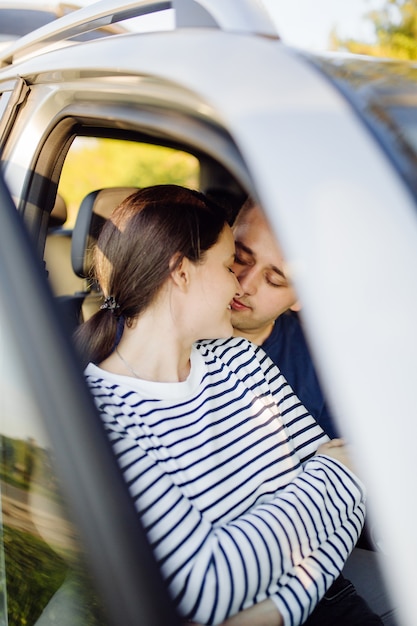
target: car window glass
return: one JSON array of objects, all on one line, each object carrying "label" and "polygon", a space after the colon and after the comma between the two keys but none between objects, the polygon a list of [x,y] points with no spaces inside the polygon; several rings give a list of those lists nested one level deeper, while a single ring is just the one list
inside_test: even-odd
[{"label": "car window glass", "polygon": [[72,144],[65,161],[60,179],[58,192],[66,203],[68,215],[66,227],[73,226],[81,201],[90,192],[98,189],[117,186],[142,187],[150,185],[166,183],[176,184],[197,188],[199,180],[199,163],[197,158],[185,152],[167,147],[131,141],[86,137],[77,137]]},{"label": "car window glass", "polygon": [[57,15],[53,12],[27,8],[23,9],[1,8],[0,11],[0,36],[4,37],[7,36],[17,37],[22,36],[56,19]]},{"label": "car window glass", "polygon": [[82,554],[76,531],[66,512],[65,505],[54,469],[54,454],[20,362],[24,355],[17,354],[4,312],[4,300],[0,301],[0,386],[1,498],[2,543],[0,547],[0,624],[19,624],[45,626],[58,623],[62,626],[106,624],[105,619],[82,563]]}]

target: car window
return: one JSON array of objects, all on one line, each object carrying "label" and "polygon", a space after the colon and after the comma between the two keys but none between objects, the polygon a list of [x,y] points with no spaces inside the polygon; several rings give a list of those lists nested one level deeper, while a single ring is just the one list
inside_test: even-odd
[{"label": "car window", "polygon": [[0,557],[0,625],[19,624],[43,626],[56,623],[57,615],[61,626],[78,624],[93,625],[107,623],[100,601],[89,579],[89,575],[82,561],[83,553],[75,526],[70,520],[57,474],[55,454],[24,365],[28,356],[18,350],[10,329],[10,314],[7,298],[1,297],[0,302],[0,411],[1,532]]},{"label": "car window", "polygon": [[45,10],[25,8],[27,9],[0,8],[0,36],[5,38],[6,36],[13,37],[23,36],[29,32],[38,28],[54,20],[58,17],[54,12]]},{"label": "car window", "polygon": [[142,187],[155,184],[166,183],[177,184],[197,188],[199,179],[199,163],[197,158],[186,152],[168,147],[131,141],[90,137],[77,137],[73,142],[65,160],[60,179],[58,192],[66,203],[68,215],[67,226],[73,226],[81,201],[89,192],[106,187],[121,186]]}]

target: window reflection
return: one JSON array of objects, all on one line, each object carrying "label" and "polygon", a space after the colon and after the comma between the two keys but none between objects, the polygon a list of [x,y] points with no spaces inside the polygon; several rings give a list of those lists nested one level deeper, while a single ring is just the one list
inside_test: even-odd
[{"label": "window reflection", "polygon": [[30,386],[25,383],[24,374],[19,365],[19,361],[0,310],[0,446],[1,525],[0,562],[0,625],[48,626],[53,624],[63,626],[107,624],[82,564],[82,555],[75,529],[69,520],[54,469],[55,459],[34,400],[30,394]]},{"label": "window reflection", "polygon": [[383,148],[408,185],[413,194],[417,199],[417,183],[415,173],[417,165],[417,70],[414,64],[391,63],[387,64],[376,60],[372,63],[366,63],[358,56],[341,62],[337,58],[312,58],[312,62],[325,74],[331,77],[332,81],[342,92]]}]

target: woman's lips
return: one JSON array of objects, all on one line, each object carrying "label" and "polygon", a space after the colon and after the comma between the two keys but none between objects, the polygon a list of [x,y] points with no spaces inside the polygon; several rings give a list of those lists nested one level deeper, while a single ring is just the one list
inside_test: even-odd
[{"label": "woman's lips", "polygon": [[250,307],[247,306],[240,301],[236,299],[233,299],[231,305],[232,310],[239,311],[248,310]]}]

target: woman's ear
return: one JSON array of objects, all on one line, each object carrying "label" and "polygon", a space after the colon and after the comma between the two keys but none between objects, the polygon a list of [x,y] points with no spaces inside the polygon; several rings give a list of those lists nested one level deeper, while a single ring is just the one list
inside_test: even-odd
[{"label": "woman's ear", "polygon": [[171,260],[170,267],[174,268],[171,272],[171,278],[176,286],[180,288],[183,292],[188,288],[190,281],[190,261],[184,256],[178,263],[178,255]]}]

